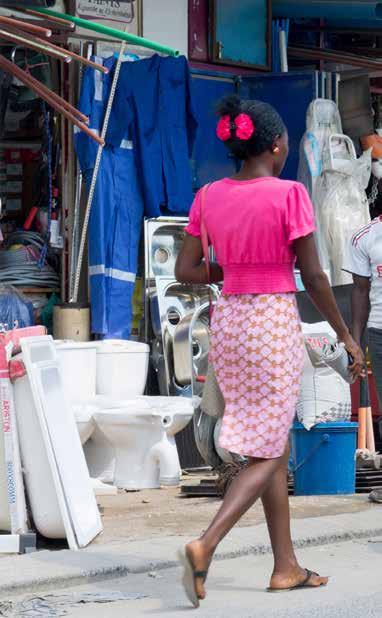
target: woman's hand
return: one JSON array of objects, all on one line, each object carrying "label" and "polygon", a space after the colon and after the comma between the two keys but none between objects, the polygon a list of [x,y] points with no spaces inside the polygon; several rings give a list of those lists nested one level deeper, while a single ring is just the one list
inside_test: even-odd
[{"label": "woman's hand", "polygon": [[364,355],[361,348],[354,340],[350,333],[349,333],[341,339],[344,344],[347,351],[353,359],[353,363],[349,367],[350,372],[355,380],[362,376],[364,378],[366,374],[365,365],[365,360]]}]

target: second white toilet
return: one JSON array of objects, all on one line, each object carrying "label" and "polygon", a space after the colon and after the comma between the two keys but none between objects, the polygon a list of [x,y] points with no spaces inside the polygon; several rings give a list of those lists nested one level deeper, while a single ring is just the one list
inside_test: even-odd
[{"label": "second white toilet", "polygon": [[108,402],[104,401],[105,409],[101,412],[97,412],[94,417],[98,427],[115,449],[116,462],[115,466],[114,483],[120,488],[131,490],[148,489],[166,486],[178,485],[180,481],[181,470],[175,438],[175,434],[182,430],[190,421],[194,412],[191,399],[179,397],[140,397],[133,400],[120,402],[119,406],[114,408],[106,408]]}]

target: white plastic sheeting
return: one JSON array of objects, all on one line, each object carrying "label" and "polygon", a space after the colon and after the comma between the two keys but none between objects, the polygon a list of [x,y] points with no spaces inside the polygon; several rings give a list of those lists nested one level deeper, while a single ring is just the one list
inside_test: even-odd
[{"label": "white plastic sheeting", "polygon": [[306,122],[306,131],[301,141],[298,180],[305,185],[313,202],[317,224],[316,241],[322,268],[330,274],[331,285],[340,285],[351,283],[351,275],[342,271],[348,244],[353,234],[370,221],[369,207],[365,190],[371,176],[371,151],[367,151],[357,160],[353,143],[348,137],[342,134],[342,125],[338,107],[332,100],[316,99],[308,107]]},{"label": "white plastic sheeting", "polygon": [[298,174],[298,180],[306,187],[314,204],[315,202],[314,190],[316,182],[322,172],[322,160],[323,152],[328,143],[329,137],[333,134],[342,134],[342,126],[340,114],[337,106],[333,101],[324,99],[315,99],[310,104],[307,111],[306,122],[306,131],[301,141]]},{"label": "white plastic sheeting", "polygon": [[353,143],[346,135],[332,135],[323,153],[323,170],[315,185],[316,218],[318,233],[318,246],[321,263],[324,268],[330,269],[332,285],[343,285],[352,283],[352,276],[343,270],[349,244],[354,233],[370,222],[369,204],[367,199],[366,190],[371,174],[371,150],[365,152],[357,159]]}]

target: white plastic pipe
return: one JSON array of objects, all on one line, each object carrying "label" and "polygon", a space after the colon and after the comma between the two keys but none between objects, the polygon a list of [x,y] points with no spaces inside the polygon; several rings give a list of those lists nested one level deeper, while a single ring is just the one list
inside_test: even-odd
[{"label": "white plastic pipe", "polygon": [[286,34],[285,30],[280,30],[279,33],[279,42],[280,54],[281,70],[283,73],[287,73],[288,71],[287,45],[286,38]]}]

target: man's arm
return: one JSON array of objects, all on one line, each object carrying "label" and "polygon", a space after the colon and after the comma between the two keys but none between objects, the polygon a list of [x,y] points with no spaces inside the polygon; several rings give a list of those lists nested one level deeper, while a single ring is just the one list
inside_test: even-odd
[{"label": "man's arm", "polygon": [[370,308],[370,302],[369,298],[370,290],[370,278],[353,274],[353,281],[354,283],[352,293],[352,334],[355,341],[360,345],[362,340],[363,334],[368,320]]}]

